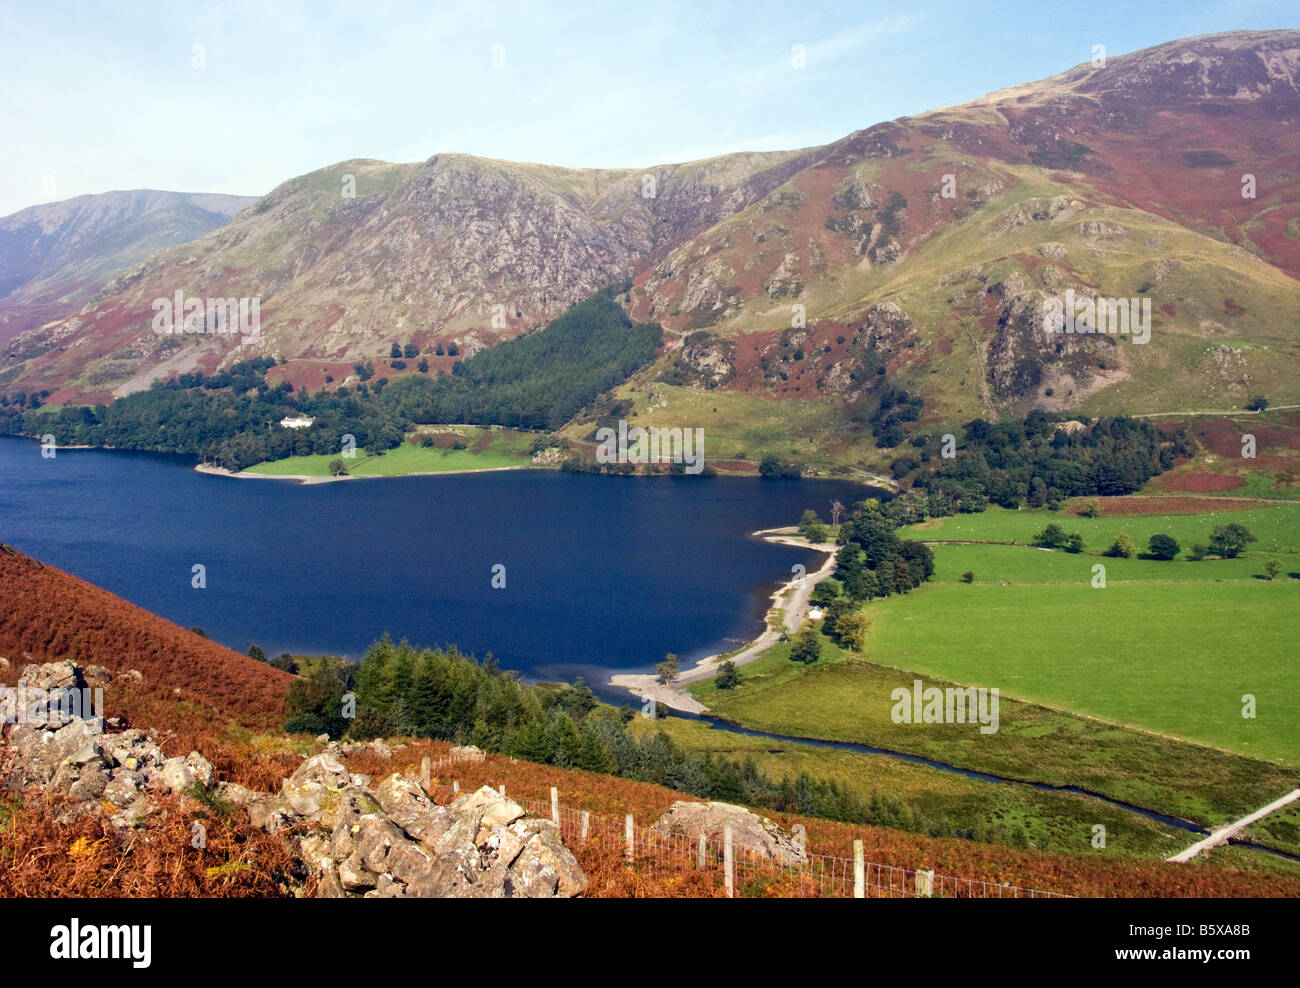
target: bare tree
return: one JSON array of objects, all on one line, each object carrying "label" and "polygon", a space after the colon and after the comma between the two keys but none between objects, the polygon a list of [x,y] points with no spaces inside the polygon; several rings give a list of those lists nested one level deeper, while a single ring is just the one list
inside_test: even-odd
[{"label": "bare tree", "polygon": [[831,504],[832,527],[838,527],[840,518],[844,510],[844,506],[839,500],[833,500]]}]

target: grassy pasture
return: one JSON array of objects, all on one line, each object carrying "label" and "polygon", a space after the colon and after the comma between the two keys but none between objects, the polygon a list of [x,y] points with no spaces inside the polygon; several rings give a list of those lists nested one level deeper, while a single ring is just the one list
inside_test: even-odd
[{"label": "grassy pasture", "polygon": [[[821,661],[809,667],[790,662],[785,643],[741,669],[742,686],[726,693],[707,680],[691,690],[716,713],[749,726],[797,736],[857,741],[1002,775],[1077,786],[1210,825],[1233,819],[1295,787],[1300,759],[1300,723],[1292,701],[1300,690],[1300,582],[1286,574],[1300,571],[1300,507],[1279,505],[1244,511],[1167,515],[1117,515],[1088,519],[1044,511],[990,511],[910,526],[899,535],[933,541],[937,569],[931,583],[909,594],[864,604],[872,623],[864,654],[851,656],[826,641]],[[914,725],[893,723],[891,691],[918,678],[938,686],[954,683],[1000,689],[1000,729],[982,736],[973,725]],[[1164,531],[1182,542],[1207,541],[1211,527],[1231,521],[1243,523],[1261,539],[1236,560],[1110,559],[1097,554],[1124,530],[1142,547],[1151,534]],[[1026,545],[1052,519],[1084,536],[1089,548],[1079,556]],[[1261,577],[1265,558],[1279,558],[1284,574],[1272,582]],[[1092,587],[1092,565],[1106,565],[1106,588]],[[1256,717],[1244,719],[1242,696],[1255,696]],[[1287,834],[1277,834],[1271,844],[1290,847]],[[972,585],[960,579],[968,569],[976,574]]]},{"label": "grassy pasture", "polygon": [[[528,453],[532,437],[499,431],[494,433],[468,426],[462,429],[470,448],[462,450],[427,448],[408,442],[379,456],[370,455],[359,447],[354,458],[344,459],[337,454],[298,456],[258,464],[248,468],[247,472],[270,476],[301,476],[330,477],[329,464],[336,459],[341,459],[351,477],[391,476],[532,466]],[[486,433],[493,438],[485,450],[474,451],[475,439]]]}]

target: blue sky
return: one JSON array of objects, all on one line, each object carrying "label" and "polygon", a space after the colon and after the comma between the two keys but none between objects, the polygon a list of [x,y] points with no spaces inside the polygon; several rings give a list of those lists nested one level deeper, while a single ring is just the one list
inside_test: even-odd
[{"label": "blue sky", "polygon": [[[352,157],[415,162],[442,150],[574,166],[638,167],[741,150],[769,150],[821,144],[878,121],[974,99],[992,90],[1058,73],[1090,58],[1094,43],[1115,55],[1182,37],[1225,30],[1300,26],[1300,0],[1225,0],[1221,2],[936,2],[874,3],[664,2],[644,3],[302,2],[196,3],[9,1],[0,35],[1,132],[0,215],[40,202],[115,189],[145,188],[261,195],[288,178]],[[795,45],[803,45],[806,65],[791,64]],[[203,45],[204,68],[196,68],[194,46]]]}]

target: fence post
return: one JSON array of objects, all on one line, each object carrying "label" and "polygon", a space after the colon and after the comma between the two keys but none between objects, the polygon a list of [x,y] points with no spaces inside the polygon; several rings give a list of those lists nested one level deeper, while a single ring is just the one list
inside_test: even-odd
[{"label": "fence post", "polygon": [[431,761],[430,757],[426,756],[422,758],[421,764],[420,777],[421,786],[427,791],[431,783]]},{"label": "fence post", "polygon": [[453,780],[452,783],[453,794],[458,795],[460,791],[459,780]]},{"label": "fence post", "polygon": [[724,831],[724,862],[725,884],[727,897],[734,897],[734,855],[733,834],[731,826],[725,826]]},{"label": "fence post", "polygon": [[558,795],[558,787],[551,787],[550,791],[551,797],[551,814],[553,822],[558,829],[560,823],[560,815]]},{"label": "fence post", "polygon": [[626,857],[630,860],[634,859],[634,821],[633,814],[629,813],[626,815],[625,826]]},{"label": "fence post", "polygon": [[853,840],[854,864],[854,898],[865,898],[865,874],[864,851],[862,839]]},{"label": "fence post", "polygon": [[581,824],[580,841],[587,841],[589,831],[590,815],[589,811],[583,810],[581,816]]},{"label": "fence post", "polygon": [[916,872],[915,879],[915,892],[917,897],[932,897],[933,893],[933,885],[934,871],[931,869],[921,869]]},{"label": "fence post", "polygon": [[707,846],[707,838],[705,834],[701,834],[698,839],[696,862],[697,869],[703,870],[706,864]]}]

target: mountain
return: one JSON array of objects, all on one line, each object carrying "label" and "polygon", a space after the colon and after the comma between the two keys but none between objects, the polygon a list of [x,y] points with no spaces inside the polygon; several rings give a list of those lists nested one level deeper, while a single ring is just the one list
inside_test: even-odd
[{"label": "mountain", "polygon": [[[922,398],[918,429],[1043,409],[1091,414],[1238,407],[1255,393],[1287,399],[1297,392],[1295,321],[1300,314],[1300,31],[1232,32],[1173,42],[997,92],[963,105],[878,124],[820,148],[719,158],[641,170],[574,170],[445,154],[410,166],[353,160],[286,182],[227,225],[190,244],[162,249],[91,301],[80,314],[13,339],[0,360],[0,389],[51,389],[54,401],[105,400],[183,370],[210,370],[253,355],[284,356],[278,375],[312,388],[346,380],[355,361],[372,359],[383,377],[410,373],[383,363],[393,341],[430,353],[438,340],[455,341],[462,356],[529,330],[602,285],[632,277],[627,302],[634,320],[659,320],[669,332],[661,358],[567,430],[584,438],[600,413],[635,411],[643,424],[704,426],[714,459],[771,451],[833,465],[881,458],[870,417],[901,388]],[[179,291],[190,297],[260,298],[261,338],[239,347],[226,337],[155,334],[151,302]],[[1072,288],[1076,296],[1150,300],[1150,341],[1043,333],[1042,309]]]},{"label": "mountain", "polygon": [[[888,387],[923,395],[922,428],[1042,409],[1095,414],[1240,407],[1255,393],[1292,401],[1297,391],[1295,323],[1300,313],[1300,168],[1300,32],[1230,33],[1172,43],[997,93],[972,103],[878,125],[834,143],[772,195],[672,250],[636,278],[632,313],[688,335],[679,351],[617,395],[651,425],[684,415],[710,432],[712,457],[732,457],[779,432],[778,448],[801,459],[851,463],[880,453],[861,425]],[[1072,288],[1077,295],[1151,299],[1151,338],[1145,345],[1105,336],[1048,335],[1042,331],[1043,302]],[[806,307],[806,327],[791,326],[795,304]],[[1254,175],[1255,199],[1243,198],[1243,175]]]},{"label": "mountain", "polygon": [[158,248],[190,241],[228,222],[237,213],[257,200],[252,197],[136,190],[82,196],[64,201],[34,206],[0,219],[0,343],[29,328],[73,314],[106,282],[144,260]]},{"label": "mountain", "polygon": [[[120,278],[75,318],[13,340],[0,376],[5,382],[31,382],[101,399],[146,387],[153,377],[219,365],[259,354],[281,354],[301,363],[291,369],[321,382],[321,367],[347,374],[353,361],[387,355],[392,341],[425,343],[439,335],[458,334],[463,355],[538,325],[604,285],[630,277],[658,247],[700,232],[771,191],[797,171],[802,159],[797,152],[732,156],[642,172],[572,170],[443,154],[415,166],[353,160],[286,182],[223,228],[192,243],[163,250]],[[229,339],[154,334],[152,300],[172,299],[177,290],[194,297],[260,298],[261,342],[233,349]]]}]

